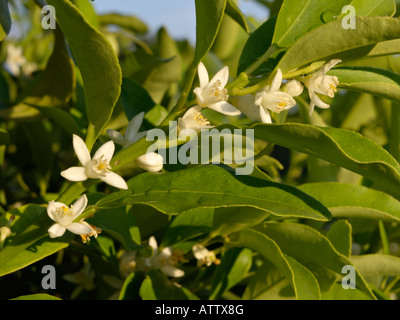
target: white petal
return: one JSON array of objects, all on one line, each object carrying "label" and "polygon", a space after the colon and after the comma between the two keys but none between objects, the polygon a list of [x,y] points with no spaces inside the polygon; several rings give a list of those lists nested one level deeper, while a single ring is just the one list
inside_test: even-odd
[{"label": "white petal", "polygon": [[72,167],[68,169],[61,172],[61,176],[70,181],[76,182],[80,181],[84,181],[88,179],[88,177],[86,174],[85,168],[83,167]]},{"label": "white petal", "polygon": [[274,92],[278,90],[279,90],[280,87],[282,83],[283,78],[281,77],[283,76],[281,71],[282,70],[278,69],[276,74],[269,89],[270,92]]},{"label": "white petal", "polygon": [[58,215],[56,214],[56,210],[61,207],[66,206],[65,204],[60,202],[50,201],[47,207],[47,211],[48,215],[53,221],[58,222]]},{"label": "white petal", "polygon": [[158,250],[158,245],[155,237],[153,236],[152,235],[149,239],[149,246],[153,249],[153,253],[156,254]]},{"label": "white petal", "polygon": [[225,66],[215,74],[215,75],[212,79],[209,84],[209,86],[212,86],[215,82],[220,81],[221,83],[221,88],[225,88],[226,85],[229,79],[229,67],[227,66]]},{"label": "white petal", "polygon": [[334,59],[330,61],[321,68],[319,72],[321,74],[325,74],[331,69],[338,64],[342,62],[342,60],[338,59]]},{"label": "white petal", "polygon": [[109,172],[103,177],[99,177],[101,180],[110,185],[117,188],[122,189],[128,189],[127,183],[125,181],[122,177],[117,174],[113,172]]},{"label": "white petal", "polygon": [[86,224],[81,223],[77,222],[78,223],[73,223],[71,224],[67,227],[65,228],[67,229],[71,232],[78,235],[83,235],[91,233],[94,230],[91,228]]},{"label": "white petal", "polygon": [[116,130],[108,129],[107,129],[106,133],[111,139],[112,140],[116,143],[120,145],[123,145],[125,141],[125,139],[123,135],[117,131]]},{"label": "white petal", "polygon": [[73,144],[74,150],[82,166],[86,166],[91,160],[90,154],[88,149],[85,143],[82,138],[81,138],[77,135],[74,134],[73,137]]},{"label": "white petal", "polygon": [[165,274],[171,277],[180,277],[184,276],[185,272],[170,265],[166,265],[165,267],[161,268],[161,271]]},{"label": "white petal", "polygon": [[82,195],[72,206],[74,214],[73,220],[74,219],[80,215],[84,210],[86,207],[88,203],[88,199],[87,199],[86,195]]},{"label": "white petal", "polygon": [[203,90],[200,88],[198,87],[193,90],[194,94],[195,92],[197,103],[202,106],[204,105],[204,103]]},{"label": "white petal", "polygon": [[315,106],[315,105],[312,101],[310,104],[309,113],[310,117],[311,116],[314,110]]},{"label": "white petal", "polygon": [[202,89],[206,88],[208,86],[209,80],[208,72],[205,66],[202,62],[200,62],[198,68],[198,74],[200,86],[201,90]]},{"label": "white petal", "polygon": [[237,116],[241,114],[240,110],[239,110],[229,103],[225,101],[221,101],[214,104],[208,106],[208,108],[212,109],[216,111],[225,115],[232,116]]},{"label": "white petal", "polygon": [[54,224],[48,229],[49,235],[52,238],[60,237],[65,233],[66,229],[66,228],[57,223],[55,224]]},{"label": "white petal", "polygon": [[203,246],[199,244],[195,244],[192,248],[193,255],[194,255],[197,260],[200,260],[206,258],[208,256],[209,250],[207,249]]},{"label": "white petal", "polygon": [[261,106],[259,106],[259,109],[261,121],[263,123],[272,123],[272,120],[270,115],[267,109],[266,109]]},{"label": "white petal", "polygon": [[143,121],[145,113],[143,112],[141,112],[131,119],[126,130],[125,139],[129,141],[133,141],[138,133],[141,125]]},{"label": "white petal", "polygon": [[96,151],[96,152],[93,157],[93,160],[102,158],[108,163],[110,162],[115,150],[115,146],[113,141],[109,141],[105,143]]},{"label": "white petal", "polygon": [[309,92],[312,103],[313,103],[320,108],[327,109],[331,106],[322,101],[318,95],[314,92],[313,91]]}]

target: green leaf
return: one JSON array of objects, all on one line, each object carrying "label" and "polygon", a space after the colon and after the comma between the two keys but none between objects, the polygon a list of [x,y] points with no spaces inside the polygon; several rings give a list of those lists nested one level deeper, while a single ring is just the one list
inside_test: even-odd
[{"label": "green leaf", "polygon": [[121,95],[120,99],[125,113],[128,119],[131,120],[135,116],[141,112],[147,112],[156,105],[146,89],[143,88],[140,84],[133,80],[128,78],[123,78],[121,90]]},{"label": "green leaf", "polygon": [[80,12],[70,1],[64,0],[49,0],[48,4],[53,5],[57,13],[56,17],[70,47],[77,65],[82,75],[85,94],[86,107],[88,119],[93,127],[92,137],[90,137],[89,146],[90,148],[103,129],[110,118],[119,96],[122,79],[121,71],[119,65],[118,60],[111,45],[106,39],[104,35],[99,32],[92,26],[87,21]]},{"label": "green leaf", "polygon": [[368,93],[373,95],[382,97],[400,103],[400,75],[391,71],[382,69],[367,67],[349,67],[347,68],[340,68],[332,70],[329,74],[338,77],[339,81],[339,87],[345,89]]},{"label": "green leaf", "polygon": [[214,218],[213,229],[210,234],[214,237],[222,235],[228,235],[241,230],[252,227],[256,225],[266,219],[269,215],[271,214],[265,211],[253,208],[245,207],[241,207],[237,208],[221,208],[215,209]]},{"label": "green leaf", "polygon": [[[319,61],[324,62],[333,59],[340,59],[345,62],[362,58],[385,54],[390,54],[390,52],[384,50],[388,41],[400,38],[400,21],[394,18],[380,17],[357,17],[356,23],[357,29],[346,29],[342,28],[342,20],[336,20],[321,26],[311,31],[298,40],[286,53],[281,60],[276,68],[280,68],[284,75],[299,68],[306,67],[312,63]],[[400,52],[398,46],[391,49]],[[380,44],[381,46],[377,49],[373,47]]]},{"label": "green leaf", "polygon": [[214,213],[215,210],[211,208],[197,208],[182,213],[174,218],[170,224],[162,240],[160,246],[165,247],[170,246],[177,243],[182,242],[210,231],[213,225]]},{"label": "green leaf", "polygon": [[351,259],[352,262],[358,271],[365,277],[388,276],[400,276],[400,259],[399,257],[381,254],[366,254],[368,255],[352,256]]},{"label": "green leaf", "polygon": [[255,137],[291,149],[305,153],[335,164],[360,174],[379,184],[389,192],[399,195],[400,193],[398,186],[400,182],[400,166],[394,158],[384,149],[360,134],[349,130],[325,127],[318,127],[309,125],[289,123],[290,124],[273,124],[269,125],[259,124],[252,127],[255,129]]},{"label": "green leaf", "polygon": [[9,144],[10,141],[8,132],[4,131],[6,130],[0,129],[0,145],[4,145]]},{"label": "green leaf", "polygon": [[134,16],[117,14],[118,13],[110,13],[106,14],[100,15],[100,22],[102,26],[115,25],[132,32],[135,33],[146,33],[148,30],[148,26],[142,21],[138,18]]},{"label": "green leaf", "polygon": [[81,136],[82,135],[81,130],[76,122],[70,113],[60,108],[46,107],[42,106],[30,105],[32,108],[36,109],[45,117],[52,120],[58,126],[66,132],[70,137],[74,134]]},{"label": "green leaf", "polygon": [[88,222],[100,228],[105,232],[109,234],[119,241],[124,245],[127,250],[132,251],[137,250],[141,245],[141,241],[140,232],[136,223],[136,220],[131,212],[124,207],[108,210],[102,210],[96,213],[93,218],[86,219]]},{"label": "green leaf", "polygon": [[0,0],[0,41],[3,41],[6,36],[7,36],[11,29],[12,22],[8,6],[8,0]]},{"label": "green leaf", "polygon": [[350,257],[351,251],[352,240],[351,233],[352,229],[351,228],[351,224],[346,220],[340,220],[335,222],[332,226],[330,226],[329,230],[326,236],[337,251],[348,258]]},{"label": "green leaf", "polygon": [[295,292],[296,298],[300,300],[315,300],[320,299],[321,296],[318,284],[312,273],[294,259],[283,253],[275,241],[261,233],[253,230],[248,229],[241,232],[239,241],[240,245],[250,248],[259,253],[279,269],[290,282]]},{"label": "green leaf", "polygon": [[344,5],[349,4],[349,0],[324,1],[316,0],[285,0],[283,3],[277,19],[275,31],[272,42],[279,47],[289,47],[305,34],[315,28],[324,24],[324,22],[330,22],[322,19],[333,18],[339,16]]},{"label": "green leaf", "polygon": [[196,14],[196,45],[194,58],[192,66],[196,66],[204,58],[211,48],[215,40],[219,30],[224,14],[227,2],[227,0],[195,0]]},{"label": "green leaf", "polygon": [[198,298],[187,289],[179,285],[179,286],[173,282],[166,278],[167,277],[158,270],[152,270],[148,272],[146,279],[143,282],[139,294],[143,300],[198,300]]},{"label": "green leaf", "polygon": [[[333,217],[338,218],[355,218],[370,219],[394,222],[400,222],[400,202],[396,199],[383,192],[368,188],[363,186],[330,182],[326,183],[320,183],[304,184],[298,188],[321,202],[332,212]],[[331,197],[333,193],[335,196]]]},{"label": "green leaf", "polygon": [[63,300],[59,298],[48,294],[33,294],[31,295],[25,295],[21,296],[11,299],[12,300]]},{"label": "green leaf", "polygon": [[9,216],[14,215],[15,219],[11,226],[11,230],[13,234],[6,242],[4,247],[0,252],[0,276],[14,272],[25,267],[50,255],[68,246],[74,235],[68,232],[60,238],[52,239],[48,238],[48,228],[51,226],[52,222],[48,216],[44,207],[34,204],[30,204],[10,211]]},{"label": "green leaf", "polygon": [[[390,16],[390,17],[394,15],[396,11],[396,6],[395,1],[391,0],[353,0],[348,3],[356,8],[357,15],[366,17],[368,16],[372,17],[373,16]],[[347,15],[343,12],[342,15],[338,18],[342,18],[342,16]]]},{"label": "green leaf", "polygon": [[121,292],[119,298],[121,300],[140,300],[139,292],[141,284],[145,278],[143,273],[131,273],[126,279],[121,290]]},{"label": "green leaf", "polygon": [[338,283],[335,283],[332,287],[330,291],[322,293],[322,300],[347,300],[345,301],[354,300],[371,300],[371,299],[368,295],[356,288],[357,289],[344,289],[342,285]]},{"label": "green leaf", "polygon": [[[252,33],[246,43],[243,49],[239,60],[238,67],[238,74],[245,71],[248,67],[259,59],[268,49],[271,46],[272,42],[273,33],[275,29],[276,19],[275,17],[269,19],[265,22]],[[269,64],[267,60],[267,63],[263,65],[263,68],[268,68],[272,70],[277,63]]]},{"label": "green leaf", "polygon": [[[295,258],[300,261],[304,261],[314,265],[326,268],[341,276],[343,266],[352,264],[348,258],[337,251],[328,239],[316,230],[303,224],[291,223],[266,223],[260,230],[274,241],[281,248],[282,252]],[[356,268],[356,283],[358,288],[372,297],[374,296],[363,278]]]},{"label": "green leaf", "polygon": [[149,173],[140,174],[128,181],[129,190],[115,192],[101,199],[96,205],[99,209],[113,208],[135,203],[147,204],[166,214],[177,214],[198,207],[209,208],[250,206],[279,216],[290,217],[300,217],[322,221],[330,220],[330,212],[313,199],[307,196],[293,187],[246,176],[236,176],[224,169],[211,165],[201,167],[168,173],[157,174]]},{"label": "green leaf", "polygon": [[226,6],[226,14],[227,14],[234,20],[248,33],[254,31],[254,27],[253,26],[246,16],[240,9],[233,0],[228,0]]},{"label": "green leaf", "polygon": [[212,281],[212,292],[210,296],[212,300],[220,298],[222,294],[226,291],[230,289],[240,282],[250,269],[252,262],[252,250],[245,248],[233,248],[224,253],[222,257],[221,256],[222,263],[218,265],[215,271]]}]

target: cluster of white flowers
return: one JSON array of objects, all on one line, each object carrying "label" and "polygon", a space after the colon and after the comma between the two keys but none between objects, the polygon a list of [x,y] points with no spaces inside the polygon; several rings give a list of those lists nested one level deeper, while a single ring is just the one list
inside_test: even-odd
[{"label": "cluster of white flowers", "polygon": [[201,109],[207,107],[225,115],[232,116],[236,116],[242,113],[246,115],[250,120],[265,123],[272,123],[270,111],[277,113],[287,110],[295,106],[296,102],[294,98],[302,94],[305,85],[307,87],[311,101],[310,106],[310,116],[316,106],[324,109],[331,107],[320,99],[317,94],[326,95],[333,98],[339,82],[338,77],[326,75],[327,72],[336,65],[342,61],[338,59],[334,59],[327,63],[318,71],[307,76],[300,78],[301,82],[297,80],[290,80],[283,84],[283,74],[279,68],[270,85],[266,86],[254,94],[249,94],[231,99],[234,105],[228,102],[228,91],[225,87],[228,81],[229,75],[229,70],[227,66],[218,71],[210,82],[208,73],[203,63],[200,62],[198,69],[199,84],[200,86],[194,89],[197,104],[189,109],[182,117],[178,119],[178,130],[192,129],[196,131],[211,128],[210,122],[201,115]]},{"label": "cluster of white flowers", "polygon": [[295,97],[301,95],[304,89],[303,84],[308,90],[311,102],[310,105],[309,114],[311,115],[315,106],[325,109],[331,107],[320,99],[317,94],[326,95],[333,98],[339,83],[338,77],[326,75],[327,72],[337,64],[342,61],[338,59],[334,59],[327,63],[318,71],[309,75],[299,78],[303,83],[297,80],[291,80],[287,82],[282,86],[283,76],[279,68],[271,84],[265,87],[253,96],[249,94],[236,99],[238,108],[250,119],[254,121],[260,121],[264,123],[273,123],[269,111],[277,113],[290,109],[296,105]]},{"label": "cluster of white flowers", "polygon": [[[184,257],[184,253],[181,249],[173,248],[169,246],[164,248],[160,251],[156,240],[154,236],[151,236],[148,241],[149,246],[152,248],[152,255],[149,257],[140,256],[136,251],[128,252],[125,251],[120,258],[119,265],[121,273],[125,278],[131,273],[137,271],[145,272],[154,269],[160,269],[165,275],[176,278],[184,276],[184,271],[176,267],[181,263],[188,262]],[[195,244],[192,248],[193,257],[197,260],[197,266],[199,267],[203,266],[210,267],[213,263],[216,265],[220,264],[220,260],[216,256],[214,252],[209,250],[200,244]]]},{"label": "cluster of white flowers", "polygon": [[7,56],[4,67],[14,76],[17,77],[21,76],[21,70],[23,74],[28,77],[37,69],[37,64],[33,62],[28,62],[24,56],[22,47],[18,47],[11,43],[7,47]]}]

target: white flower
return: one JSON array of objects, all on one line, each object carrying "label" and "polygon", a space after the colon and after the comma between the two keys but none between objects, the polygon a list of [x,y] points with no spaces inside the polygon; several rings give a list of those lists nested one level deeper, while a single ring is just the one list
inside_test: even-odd
[{"label": "white flower", "polygon": [[150,152],[138,157],[135,161],[136,165],[140,168],[146,171],[152,172],[156,172],[160,171],[163,167],[164,160],[162,156],[161,155],[154,152]]},{"label": "white flower", "polygon": [[48,229],[49,235],[52,238],[60,237],[65,233],[66,229],[75,234],[82,235],[86,235],[92,233],[93,229],[91,228],[89,224],[83,221],[79,222],[73,222],[84,210],[86,208],[88,201],[86,195],[82,195],[71,207],[66,206],[65,204],[60,202],[50,201],[47,207],[47,212],[49,216],[55,223]]},{"label": "white flower", "polygon": [[202,107],[198,105],[195,105],[186,111],[186,112],[182,117],[178,119],[178,131],[180,131],[188,129],[192,129],[196,131],[197,132],[201,131],[203,129],[209,129],[215,127],[209,125],[210,123],[208,120],[203,117],[201,113]]},{"label": "white flower", "polygon": [[216,256],[214,252],[209,250],[203,246],[199,244],[195,244],[192,248],[192,250],[193,254],[198,261],[197,264],[199,267],[205,265],[208,267],[213,263],[218,264],[220,263],[220,260],[216,258]]},{"label": "white flower", "polygon": [[255,105],[255,98],[252,94],[247,94],[247,95],[235,97],[234,99],[236,107],[251,120],[253,121],[265,123],[272,123],[271,117],[267,109],[264,108],[260,105]]},{"label": "white flower", "polygon": [[264,109],[268,109],[274,112],[279,113],[282,111],[289,109],[296,105],[296,102],[291,95],[279,90],[282,83],[283,77],[282,73],[280,69],[278,69],[277,73],[272,82],[271,85],[266,86],[263,90],[257,93],[255,99],[255,104],[264,108]]},{"label": "white flower", "polygon": [[124,251],[120,259],[119,264],[119,268],[123,276],[126,277],[131,273],[135,271],[137,266],[137,255],[136,251],[132,251],[130,252]]},{"label": "white flower", "polygon": [[12,233],[10,228],[7,226],[2,226],[4,227],[0,227],[0,251],[3,248],[4,244],[5,241],[7,237],[11,236]]},{"label": "white flower", "polygon": [[228,95],[228,91],[225,87],[228,81],[229,77],[229,68],[226,66],[216,73],[210,82],[209,79],[209,75],[204,65],[201,61],[198,67],[198,72],[200,87],[195,88],[193,92],[195,93],[197,99],[197,103],[203,108],[207,107],[225,115],[233,116],[240,115],[240,111],[233,106],[227,102],[229,97]]},{"label": "white flower", "polygon": [[67,274],[63,275],[63,278],[67,281],[71,283],[76,284],[77,286],[73,291],[71,294],[71,299],[75,299],[81,292],[83,290],[87,290],[89,291],[95,289],[94,279],[95,275],[94,271],[92,270],[91,265],[86,256],[85,257],[84,261],[85,261],[83,268],[79,271],[72,274]]},{"label": "white flower", "polygon": [[171,277],[182,277],[185,272],[175,267],[179,262],[183,260],[182,255],[180,251],[176,251],[170,247],[165,247],[159,253],[157,241],[153,236],[149,238],[149,244],[153,250],[153,254],[151,258],[146,258],[144,262],[147,268],[159,269],[165,274]]},{"label": "white flower", "polygon": [[5,63],[5,67],[9,70],[12,75],[16,77],[20,76],[22,68],[23,73],[27,76],[31,75],[37,68],[37,64],[33,62],[28,62],[23,55],[23,51],[22,47],[18,47],[13,44],[9,44],[7,47],[7,58]]},{"label": "white flower", "polygon": [[325,109],[330,108],[330,106],[321,100],[317,93],[328,96],[331,98],[333,98],[337,89],[339,82],[338,78],[335,76],[331,76],[325,75],[329,70],[342,61],[339,59],[334,59],[326,64],[318,71],[305,77],[303,81],[305,85],[308,89],[311,101],[310,106],[310,116],[313,111],[315,106]]},{"label": "white flower", "polygon": [[109,170],[111,169],[110,162],[114,152],[115,146],[113,141],[109,141],[101,146],[96,152],[92,159],[84,141],[78,135],[73,135],[73,146],[76,154],[83,167],[73,167],[61,172],[61,176],[70,181],[84,181],[89,178],[96,179],[100,179],[110,185],[122,189],[129,189],[123,178]]},{"label": "white flower", "polygon": [[18,77],[20,75],[22,66],[27,63],[27,59],[23,56],[23,52],[22,47],[17,47],[13,44],[9,44],[7,47],[7,52],[6,67],[10,70],[11,74]]},{"label": "white flower", "polygon": [[144,112],[139,113],[139,114],[132,118],[128,125],[124,136],[115,130],[109,129],[106,131],[109,137],[116,143],[121,145],[125,148],[131,145],[147,135],[147,131],[139,132],[140,127],[143,121],[144,116]]}]

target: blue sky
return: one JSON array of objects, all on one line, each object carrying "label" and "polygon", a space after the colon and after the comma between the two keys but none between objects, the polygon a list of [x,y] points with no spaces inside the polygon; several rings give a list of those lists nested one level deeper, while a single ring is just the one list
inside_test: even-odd
[{"label": "blue sky", "polygon": [[[92,2],[98,13],[116,12],[135,15],[142,20],[147,23],[151,30],[151,32],[155,32],[159,27],[164,26],[175,39],[195,39],[195,9],[194,0],[96,0]],[[265,19],[267,14],[264,7],[252,0],[240,0],[239,4],[242,10],[245,14],[254,16],[261,20]]]}]

